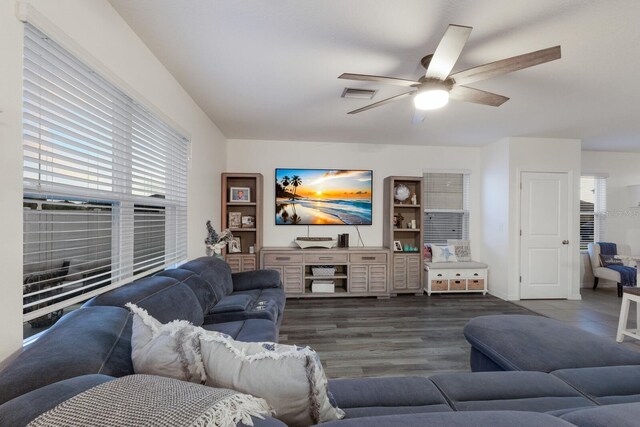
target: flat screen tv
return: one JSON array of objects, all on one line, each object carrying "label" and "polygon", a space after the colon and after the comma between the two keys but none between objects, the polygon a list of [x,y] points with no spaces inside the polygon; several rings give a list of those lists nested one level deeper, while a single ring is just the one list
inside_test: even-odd
[{"label": "flat screen tv", "polygon": [[290,169],[278,168],[275,172],[275,219],[276,225],[372,225],[372,170],[306,169]]}]

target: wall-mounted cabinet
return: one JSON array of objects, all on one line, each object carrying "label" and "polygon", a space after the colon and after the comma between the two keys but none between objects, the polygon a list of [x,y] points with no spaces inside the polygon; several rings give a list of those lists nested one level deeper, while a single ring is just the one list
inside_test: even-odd
[{"label": "wall-mounted cabinet", "polygon": [[233,272],[249,271],[257,269],[259,252],[262,246],[263,206],[263,176],[258,173],[222,173],[221,229],[229,229],[237,240],[237,244],[230,244],[225,248],[224,255]]},{"label": "wall-mounted cabinet", "polygon": [[423,195],[421,177],[390,176],[384,179],[384,214],[383,239],[384,245],[392,250],[392,279],[389,292],[393,293],[414,293],[422,296],[423,257],[424,211],[422,199]]}]

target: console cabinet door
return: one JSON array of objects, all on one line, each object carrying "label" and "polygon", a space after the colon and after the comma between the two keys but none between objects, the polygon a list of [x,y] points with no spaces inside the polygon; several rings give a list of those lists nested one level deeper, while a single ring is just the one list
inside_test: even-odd
[{"label": "console cabinet door", "polygon": [[256,255],[243,255],[242,258],[242,263],[241,267],[243,272],[256,270],[257,261],[256,260]]},{"label": "console cabinet door", "polygon": [[283,269],[282,279],[284,290],[286,294],[300,294],[304,292],[304,284],[303,267],[294,265],[286,265],[282,267]]},{"label": "console cabinet door", "polygon": [[421,259],[420,255],[407,255],[407,289],[418,290],[421,288],[421,279],[420,281],[421,273]]},{"label": "console cabinet door", "polygon": [[364,265],[349,265],[349,292],[367,292],[368,272],[368,266]]},{"label": "console cabinet door", "polygon": [[228,264],[232,272],[233,273],[237,273],[243,271],[242,268],[242,264],[241,255],[231,255],[227,254],[225,257],[225,260]]},{"label": "console cabinet door", "polygon": [[407,289],[407,257],[402,255],[394,255],[393,260],[393,290],[403,290]]},{"label": "console cabinet door", "polygon": [[369,292],[383,293],[387,291],[387,265],[370,265],[368,273],[368,288]]}]

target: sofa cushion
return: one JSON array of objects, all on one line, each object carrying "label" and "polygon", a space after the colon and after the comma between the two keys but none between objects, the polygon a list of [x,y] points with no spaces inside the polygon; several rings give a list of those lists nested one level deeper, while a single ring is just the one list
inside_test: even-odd
[{"label": "sofa cushion", "polygon": [[134,373],[131,358],[131,318],[127,309],[116,307],[86,307],[74,311],[64,316],[38,339],[30,345],[0,373],[0,404],[30,391],[58,381],[86,374],[103,374],[118,377]]},{"label": "sofa cushion", "polygon": [[578,427],[634,427],[638,426],[640,418],[640,403],[630,403],[624,404],[609,405],[570,412],[561,416],[560,418],[569,422]]},{"label": "sofa cushion", "polygon": [[250,309],[253,300],[250,295],[228,295],[221,300],[211,309],[210,313],[213,314],[225,313],[243,311]]},{"label": "sofa cushion", "polygon": [[208,282],[204,280],[197,274],[191,271],[178,268],[179,269],[170,269],[162,271],[156,274],[156,276],[164,276],[173,278],[185,284],[193,291],[201,305],[203,313],[207,313],[218,302],[218,298],[212,286]]},{"label": "sofa cushion", "polygon": [[599,404],[604,405],[622,403],[640,402],[640,366],[612,366],[608,367],[584,368],[559,370],[551,373],[566,382]]},{"label": "sofa cushion", "polygon": [[256,270],[252,271],[242,272],[232,274],[233,290],[236,291],[242,291],[256,289],[279,288],[281,287],[281,281],[279,272],[275,270]]},{"label": "sofa cushion", "polygon": [[511,411],[486,411],[484,412],[457,412],[431,413],[385,416],[348,419],[322,424],[322,427],[414,427],[418,426],[441,427],[521,427],[570,427],[574,425],[553,416],[545,414],[529,412]]},{"label": "sofa cushion", "polygon": [[228,335],[238,341],[249,342],[278,342],[278,333],[276,324],[270,320],[260,319],[246,319],[248,320],[202,325],[203,329],[220,332]]},{"label": "sofa cushion", "polygon": [[[469,321],[464,329],[464,336],[474,348],[503,369],[508,370],[551,372],[559,369],[602,366],[633,365],[640,364],[640,353],[628,349],[607,338],[598,336],[558,321],[540,316],[518,315],[495,315],[478,317]],[[476,371],[479,367],[472,365],[472,370]]]},{"label": "sofa cushion", "polygon": [[97,374],[84,375],[56,382],[34,390],[13,399],[1,405],[0,406],[0,419],[3,425],[15,427],[22,427],[27,425],[34,419],[41,414],[53,408],[59,404],[72,397],[95,386],[116,378],[110,376]]},{"label": "sofa cushion", "polygon": [[218,300],[221,300],[224,296],[229,295],[233,291],[232,274],[230,267],[224,260],[213,256],[209,257],[204,256],[186,263],[180,266],[181,269],[188,270],[193,272],[198,275],[210,285],[215,291]]},{"label": "sofa cushion", "polygon": [[538,372],[483,372],[481,373],[468,373],[435,375],[429,378],[444,395],[455,410],[462,411],[495,410],[516,410],[538,412],[543,412],[567,408],[592,406],[594,404],[570,386],[552,375]]},{"label": "sofa cushion", "polygon": [[171,277],[153,276],[141,279],[102,294],[88,301],[84,306],[114,306],[123,307],[128,303],[132,303],[146,310],[149,314],[164,324],[174,320],[186,320],[198,326],[204,323],[204,313],[196,296],[187,285]]},{"label": "sofa cushion", "polygon": [[382,415],[452,411],[446,400],[431,381],[423,377],[381,377],[379,378],[338,379],[329,380],[329,389],[339,407],[344,410],[348,418],[376,416]]}]

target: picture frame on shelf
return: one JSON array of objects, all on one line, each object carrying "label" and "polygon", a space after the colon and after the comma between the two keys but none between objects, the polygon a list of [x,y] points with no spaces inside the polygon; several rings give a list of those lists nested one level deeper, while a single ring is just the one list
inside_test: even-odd
[{"label": "picture frame on shelf", "polygon": [[241,253],[241,242],[240,237],[234,237],[229,241],[228,246],[228,252],[231,253]]},{"label": "picture frame on shelf", "polygon": [[395,253],[396,252],[401,252],[403,251],[403,247],[401,241],[394,241],[393,244]]},{"label": "picture frame on shelf", "polygon": [[237,203],[250,203],[250,195],[251,189],[248,187],[230,187],[230,201]]},{"label": "picture frame on shelf", "polygon": [[241,228],[242,222],[242,213],[240,212],[229,212],[228,215],[228,228],[234,229],[235,228]]},{"label": "picture frame on shelf", "polygon": [[255,228],[256,224],[255,223],[255,217],[253,216],[246,215],[241,217],[241,228]]}]

